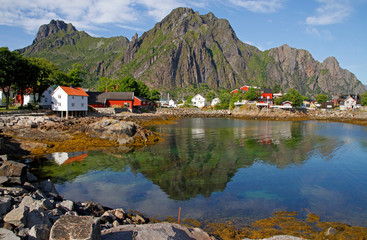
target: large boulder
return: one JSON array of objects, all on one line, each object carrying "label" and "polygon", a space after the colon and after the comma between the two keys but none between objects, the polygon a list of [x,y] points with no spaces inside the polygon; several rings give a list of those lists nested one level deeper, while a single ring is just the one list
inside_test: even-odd
[{"label": "large boulder", "polygon": [[24,227],[26,224],[27,217],[29,212],[29,208],[26,206],[19,206],[11,211],[7,214],[6,214],[4,218],[4,222],[9,223],[15,226],[20,227]]},{"label": "large boulder", "polygon": [[26,165],[24,164],[13,161],[4,161],[4,162],[0,167],[0,176],[4,176],[9,178],[10,182],[18,184],[23,184],[26,178],[27,171],[26,169]]},{"label": "large boulder", "polygon": [[198,228],[188,228],[178,224],[162,223],[158,223],[156,224],[132,225],[122,225],[114,228],[108,229],[102,231],[102,240],[115,240],[124,239],[147,240],[153,239],[168,240],[174,239],[187,240],[210,240],[215,239],[202,230]]},{"label": "large boulder", "polygon": [[49,240],[58,240],[63,239],[76,240],[97,240],[101,239],[100,223],[98,218],[94,218],[90,216],[75,216],[63,215],[55,222],[51,229],[50,236]]}]

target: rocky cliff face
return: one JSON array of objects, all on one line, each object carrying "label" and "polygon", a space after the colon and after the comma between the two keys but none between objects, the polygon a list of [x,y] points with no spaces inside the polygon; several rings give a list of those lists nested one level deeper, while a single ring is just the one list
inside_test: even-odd
[{"label": "rocky cliff face", "polygon": [[293,88],[310,96],[314,96],[320,93],[335,94],[355,92],[360,93],[365,91],[364,87],[353,74],[346,70],[340,68],[335,58],[328,58],[322,63],[315,60],[308,51],[289,47],[285,45],[262,52],[255,47],[243,43],[238,38],[227,20],[217,18],[211,13],[201,15],[188,8],[179,8],[174,10],[153,28],[139,37],[135,35],[130,41],[123,37],[109,38],[94,38],[83,32],[77,31],[72,25],[53,20],[50,24],[42,26],[32,45],[19,51],[28,56],[45,57],[59,64],[62,69],[66,69],[76,62],[81,63],[90,74],[90,86],[93,86],[93,80],[104,76],[114,78],[130,75],[152,87],[164,90],[207,84],[210,88],[217,89],[223,88],[232,89],[240,87],[245,84],[249,85],[273,87],[278,83],[284,91]]},{"label": "rocky cliff face", "polygon": [[352,93],[356,92],[360,93],[365,91],[364,87],[358,79],[352,73],[347,70],[340,68],[338,61],[333,57],[329,57],[321,63],[315,60],[309,52],[305,50],[292,48],[287,45],[284,45],[280,47],[271,49],[269,52],[269,56],[273,58],[275,61],[267,66],[267,74],[270,79],[277,80],[280,85],[285,89],[290,88],[294,88],[300,91],[304,94],[313,95],[320,93],[341,94]]}]

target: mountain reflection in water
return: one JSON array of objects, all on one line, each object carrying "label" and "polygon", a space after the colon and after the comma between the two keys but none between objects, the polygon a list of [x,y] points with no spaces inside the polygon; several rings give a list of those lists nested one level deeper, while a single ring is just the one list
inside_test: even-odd
[{"label": "mountain reflection in water", "polygon": [[254,219],[264,217],[276,210],[295,210],[308,209],[333,221],[342,221],[360,225],[367,224],[361,220],[367,212],[367,188],[364,184],[367,179],[364,173],[367,169],[366,154],[366,127],[337,123],[262,121],[253,121],[226,119],[196,119],[182,119],[175,125],[156,126],[153,130],[164,133],[165,140],[155,145],[131,152],[114,149],[107,149],[103,151],[89,151],[82,161],[59,165],[53,161],[43,162],[38,166],[38,174],[51,179],[55,182],[60,193],[70,199],[80,201],[92,199],[110,207],[128,207],[152,216],[176,215],[178,206],[182,206],[187,217],[208,218],[227,218],[248,216]]}]

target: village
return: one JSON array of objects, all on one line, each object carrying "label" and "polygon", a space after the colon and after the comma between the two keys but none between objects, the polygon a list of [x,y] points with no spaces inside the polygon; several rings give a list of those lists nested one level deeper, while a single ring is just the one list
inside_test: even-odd
[{"label": "village", "polygon": [[[162,98],[158,101],[151,101],[136,95],[132,92],[91,92],[87,89],[83,89],[79,87],[55,86],[49,86],[40,97],[29,89],[23,97],[23,106],[27,106],[36,103],[37,99],[40,99],[39,107],[43,109],[50,109],[60,117],[79,116],[85,116],[91,110],[104,113],[108,112],[108,108],[122,111],[139,112],[145,112],[153,110],[157,107],[166,108],[179,108],[188,107],[202,109],[216,109],[216,106],[222,101],[217,97],[209,100],[200,94],[198,94],[187,100],[175,100],[167,96],[167,98]],[[250,89],[254,89],[258,95],[257,99],[249,100],[241,98],[234,103],[235,108],[247,105],[255,106],[260,109],[281,109],[288,110],[296,108],[311,110],[319,109],[327,111],[336,110],[358,110],[361,106],[361,97],[356,94],[349,94],[333,96],[331,100],[325,100],[321,102],[314,100],[304,100],[300,106],[295,106],[295,104],[288,100],[282,101],[282,97],[287,93],[278,92],[274,93],[272,89],[245,85],[238,89],[231,91],[230,94],[245,95]],[[20,95],[16,93],[11,95],[14,105],[20,105],[22,99]],[[1,91],[1,97],[0,101],[3,107],[4,101],[4,95]]]}]

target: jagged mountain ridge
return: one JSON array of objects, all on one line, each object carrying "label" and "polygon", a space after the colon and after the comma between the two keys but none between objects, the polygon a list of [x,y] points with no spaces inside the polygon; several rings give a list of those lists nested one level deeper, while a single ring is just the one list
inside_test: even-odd
[{"label": "jagged mountain ridge", "polygon": [[183,88],[194,85],[206,84],[213,89],[225,88],[232,89],[245,85],[272,86],[279,84],[284,90],[295,88],[303,94],[314,96],[320,93],[334,94],[364,92],[365,88],[357,78],[347,70],[341,69],[336,59],[332,57],[321,63],[315,60],[309,52],[305,50],[292,48],[285,45],[262,52],[255,47],[241,42],[238,38],[227,20],[217,18],[211,13],[201,15],[188,8],[178,8],[173,11],[153,28],[139,37],[135,35],[130,42],[126,37],[102,38],[95,38],[82,31],[78,31],[70,24],[66,24],[60,21],[51,21],[49,25],[42,25],[32,45],[20,50],[25,56],[44,57],[60,65],[61,69],[66,69],[76,62],[81,63],[89,73],[92,80],[105,76],[113,78],[130,75],[154,88],[169,89]]}]

